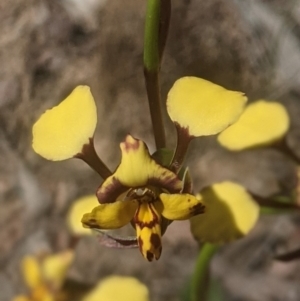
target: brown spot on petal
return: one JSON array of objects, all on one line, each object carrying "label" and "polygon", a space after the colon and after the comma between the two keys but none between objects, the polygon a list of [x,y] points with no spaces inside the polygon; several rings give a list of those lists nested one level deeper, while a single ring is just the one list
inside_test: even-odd
[{"label": "brown spot on petal", "polygon": [[151,244],[153,245],[155,249],[157,249],[161,248],[161,239],[159,235],[155,233],[152,233],[150,239]]},{"label": "brown spot on petal", "polygon": [[205,206],[203,204],[199,203],[198,204],[194,206],[191,208],[190,208],[192,216],[193,216],[204,213],[205,211]]},{"label": "brown spot on petal", "polygon": [[82,223],[83,225],[88,227],[91,228],[97,229],[101,229],[98,224],[97,221],[98,220],[92,219],[88,219],[90,220],[86,220],[82,221]]},{"label": "brown spot on petal", "polygon": [[154,258],[154,254],[149,251],[147,251],[146,256],[147,260],[151,262],[151,260],[152,262]]}]

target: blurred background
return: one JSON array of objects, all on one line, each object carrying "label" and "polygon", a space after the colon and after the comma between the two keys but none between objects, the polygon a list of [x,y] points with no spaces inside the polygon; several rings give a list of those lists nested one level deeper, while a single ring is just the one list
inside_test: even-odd
[{"label": "blurred background", "polygon": [[[36,254],[42,252],[56,252],[66,249],[72,241],[66,222],[67,211],[74,199],[84,195],[94,193],[101,182],[101,178],[82,162],[71,160],[63,162],[49,162],[35,154],[31,147],[31,126],[45,110],[59,103],[78,84],[90,84],[98,109],[98,121],[95,144],[99,155],[113,171],[120,159],[119,144],[128,133],[144,140],[153,152],[154,145],[144,84],[142,63],[143,31],[146,1],[92,0],[0,0],[0,240],[0,301],[11,301],[12,297],[26,290],[20,270],[20,260],[26,254]],[[161,73],[163,100],[176,78],[187,75],[199,76],[231,89],[245,92],[251,101],[262,98],[279,101],[285,105],[291,117],[291,127],[286,140],[296,155],[300,156],[300,0],[173,0],[172,20]],[[300,301],[300,262],[282,263],[273,260],[271,256],[300,246],[300,220],[297,214],[263,216],[248,237],[222,248],[213,261],[212,274],[219,284],[226,300],[264,301],[269,300]],[[163,253],[160,260],[150,264],[143,259],[138,250],[113,250],[100,246],[97,237],[84,237],[77,243],[75,258],[67,277],[69,281],[85,286],[93,286],[99,279],[112,274],[135,276],[149,286],[151,301],[178,300],[192,272],[199,247],[190,234],[188,222],[178,222],[171,225],[163,239]],[[229,180],[237,181],[256,194],[266,197],[277,194],[287,194],[294,188],[296,163],[272,148],[232,153],[221,148],[212,137],[193,141],[188,158],[196,190],[216,181]],[[175,132],[168,117],[164,111],[169,148],[175,146]]]}]

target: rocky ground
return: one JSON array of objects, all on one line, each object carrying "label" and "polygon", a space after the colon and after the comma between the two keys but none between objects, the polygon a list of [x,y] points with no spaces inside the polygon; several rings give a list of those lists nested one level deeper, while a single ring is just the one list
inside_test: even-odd
[{"label": "rocky ground", "polygon": [[[118,145],[127,133],[143,139],[153,149],[154,145],[143,80],[142,55],[145,1],[91,0],[82,1],[78,0],[0,0],[0,9],[0,242],[0,301],[10,301],[12,296],[23,291],[24,287],[19,269],[20,259],[24,254],[65,249],[71,240],[65,221],[66,213],[74,198],[94,192],[102,180],[81,162],[74,160],[56,163],[45,161],[33,152],[31,146],[31,126],[41,113],[59,102],[78,84],[90,84],[98,106],[97,151],[110,168],[115,168],[120,158]],[[186,75],[200,76],[232,89],[244,91],[251,100],[262,98],[278,100],[286,105],[292,120],[291,128],[287,138],[292,149],[300,156],[300,73],[300,0],[210,0],[174,0],[171,28],[162,69],[162,91],[164,97],[176,78]],[[300,297],[299,280],[300,262],[285,264],[271,260],[274,254],[300,245],[299,234],[299,216],[293,215],[263,217],[249,237],[223,248],[213,262],[212,271],[225,293],[224,300],[264,301],[269,300],[299,301]],[[69,279],[88,285],[109,274],[135,275],[150,287],[152,301],[176,300],[193,269],[198,247],[190,235],[188,223],[173,223],[164,238],[164,248],[161,260],[150,264],[143,260],[137,250],[110,250],[100,245],[94,237],[85,238],[77,245],[75,261],[69,273]],[[266,196],[288,191],[292,188],[295,164],[277,151],[268,149],[232,154],[220,148],[212,137],[193,143],[189,158],[195,186],[199,188],[213,182],[228,179],[238,181],[256,193]],[[170,148],[175,144],[174,130],[165,114]]]}]

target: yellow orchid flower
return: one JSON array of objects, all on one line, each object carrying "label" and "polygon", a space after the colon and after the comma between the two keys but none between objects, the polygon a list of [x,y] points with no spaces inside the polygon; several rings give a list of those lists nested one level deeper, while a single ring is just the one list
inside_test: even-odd
[{"label": "yellow orchid flower", "polygon": [[[167,110],[177,129],[177,146],[172,158],[164,160],[163,150],[158,150],[158,154],[151,156],[145,143],[129,135],[125,139],[120,145],[122,157],[121,162],[113,174],[97,156],[93,146],[93,138],[96,122],[95,115],[96,109],[93,98],[88,87],[78,87],[63,102],[53,109],[46,112],[36,123],[33,128],[33,146],[35,151],[47,159],[60,160],[74,157],[82,159],[100,174],[104,180],[98,189],[96,194],[99,204],[87,213],[84,203],[74,205],[69,216],[69,223],[74,231],[83,234],[79,228],[75,226],[78,221],[78,214],[82,209],[82,223],[86,228],[103,230],[118,229],[129,223],[136,229],[136,239],[131,245],[137,244],[142,254],[147,260],[151,261],[160,257],[162,248],[161,237],[172,220],[188,219],[204,212],[205,208],[204,203],[210,208],[219,207],[210,205],[215,204],[211,194],[203,193],[200,198],[193,195],[189,174],[182,168],[183,162],[190,140],[196,137],[216,134],[222,131],[235,122],[241,114],[247,100],[243,93],[229,90],[205,80],[194,77],[184,77],[175,82],[169,93],[167,101]],[[254,201],[250,196],[241,200],[237,211],[242,215],[244,211],[243,201],[251,217],[244,233],[252,229],[257,217],[257,208],[248,204]],[[228,227],[230,234],[226,236],[222,231],[218,235],[224,236],[225,241],[229,237],[238,237],[235,232],[240,228]],[[214,214],[215,210],[210,209],[207,218],[219,222]],[[208,231],[214,238],[213,227]]]},{"label": "yellow orchid flower", "polygon": [[[122,159],[120,164],[113,175],[107,178],[102,184],[97,192],[98,199],[101,204],[93,209],[91,213],[88,213],[83,216],[82,222],[85,227],[96,229],[116,229],[132,222],[136,230],[138,243],[141,252],[146,259],[151,261],[160,257],[162,247],[161,242],[162,228],[162,217],[174,220],[178,220],[187,219],[197,214],[204,212],[204,205],[191,194],[180,194],[183,187],[183,182],[174,173],[158,164],[151,157],[145,143],[128,135],[125,140],[120,145],[122,153]],[[180,199],[180,207],[178,205]]]},{"label": "yellow orchid flower", "polygon": [[289,128],[290,122],[288,113],[284,106],[280,103],[263,100],[259,100],[249,105],[248,105],[238,121],[226,129],[218,135],[218,142],[224,147],[233,151],[239,151],[250,148],[269,145],[283,138]]},{"label": "yellow orchid flower", "polygon": [[101,280],[97,286],[86,296],[81,301],[96,301],[100,300],[107,301],[150,301],[148,288],[145,285],[135,278],[131,277],[119,276],[111,276]]},{"label": "yellow orchid flower", "polygon": [[53,301],[57,300],[56,296],[57,296],[65,278],[67,270],[73,260],[73,251],[68,250],[63,252],[52,255],[48,255],[45,257],[40,259],[34,256],[29,255],[24,257],[21,263],[22,272],[24,279],[29,291],[29,295],[20,295],[14,298],[13,301]]}]

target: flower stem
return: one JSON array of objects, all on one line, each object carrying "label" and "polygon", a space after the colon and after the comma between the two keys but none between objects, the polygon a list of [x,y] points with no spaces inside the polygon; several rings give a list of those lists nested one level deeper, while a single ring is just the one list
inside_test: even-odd
[{"label": "flower stem", "polygon": [[90,138],[89,143],[85,144],[83,147],[81,152],[74,156],[74,157],[82,160],[85,162],[101,176],[104,180],[112,174],[112,173],[108,168],[98,156],[95,150],[93,138]]},{"label": "flower stem", "polygon": [[212,244],[206,243],[202,247],[199,253],[196,263],[193,276],[192,277],[190,289],[190,301],[204,301],[208,298],[209,281],[209,269],[211,260],[218,248],[217,246]]},{"label": "flower stem", "polygon": [[160,64],[161,64],[165,47],[167,39],[169,28],[171,16],[171,0],[161,0],[161,7],[160,18],[159,37],[159,42],[158,40],[159,46],[159,56]]},{"label": "flower stem", "polygon": [[157,149],[164,148],[166,144],[165,134],[162,116],[161,103],[161,97],[159,79],[159,74],[161,62],[167,38],[171,12],[171,0],[148,0],[145,27],[144,50],[144,69],[145,81],[149,105],[153,130]]},{"label": "flower stem", "polygon": [[177,134],[177,143],[175,152],[169,168],[175,173],[177,174],[182,166],[183,162],[189,146],[190,141],[194,138],[193,137],[189,135],[188,131],[186,129],[182,128],[177,124],[175,123]]},{"label": "flower stem", "polygon": [[289,210],[291,211],[296,210],[300,210],[300,207],[298,203],[292,202],[282,202],[274,200],[270,199],[272,198],[267,198],[261,197],[252,193],[250,193],[256,202],[262,207],[266,207],[274,209],[285,210]]},{"label": "flower stem", "polygon": [[288,145],[286,139],[283,140],[274,145],[274,148],[280,152],[281,152],[294,161],[298,164],[300,163],[300,159],[297,156],[291,149]]},{"label": "flower stem", "polygon": [[279,255],[275,256],[275,259],[280,261],[287,262],[298,259],[300,258],[300,248],[296,249],[287,253],[286,253]]}]

